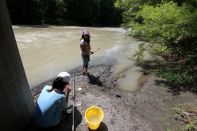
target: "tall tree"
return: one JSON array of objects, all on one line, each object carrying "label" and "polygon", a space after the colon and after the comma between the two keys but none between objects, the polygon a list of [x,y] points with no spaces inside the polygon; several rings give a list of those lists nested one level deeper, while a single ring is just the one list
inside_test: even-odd
[{"label": "tall tree", "polygon": [[39,15],[38,6],[35,0],[19,0],[15,1],[11,0],[6,0],[7,5],[10,17],[11,17],[11,22],[15,24],[35,24],[39,23],[40,19]]}]

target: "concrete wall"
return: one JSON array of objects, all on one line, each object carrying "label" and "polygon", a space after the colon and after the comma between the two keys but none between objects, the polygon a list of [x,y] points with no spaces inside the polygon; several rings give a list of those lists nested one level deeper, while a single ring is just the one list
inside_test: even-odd
[{"label": "concrete wall", "polygon": [[21,131],[25,130],[25,129],[29,123],[32,117],[32,114],[34,110],[34,106],[31,93],[29,87],[24,70],[22,63],[17,46],[10,20],[5,2],[5,0],[0,0],[0,130],[3,131]]}]

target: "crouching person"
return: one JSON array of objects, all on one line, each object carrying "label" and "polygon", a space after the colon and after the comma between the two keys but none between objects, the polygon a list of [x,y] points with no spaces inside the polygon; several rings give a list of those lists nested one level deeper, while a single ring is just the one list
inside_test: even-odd
[{"label": "crouching person", "polygon": [[57,77],[53,82],[52,87],[47,85],[43,88],[41,93],[36,103],[36,108],[34,116],[34,119],[37,126],[43,128],[47,128],[56,126],[59,124],[67,109],[67,106],[69,94],[71,90],[70,83],[71,77],[69,73],[65,72],[60,72]]}]

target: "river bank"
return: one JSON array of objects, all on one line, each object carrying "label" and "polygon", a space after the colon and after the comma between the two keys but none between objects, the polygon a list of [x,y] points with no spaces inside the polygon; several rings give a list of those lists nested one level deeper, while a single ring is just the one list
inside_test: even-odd
[{"label": "river bank", "polygon": [[[81,74],[81,67],[69,71],[70,73],[75,72],[76,92],[76,102],[78,106],[76,112],[76,117],[75,119],[78,124],[76,127],[76,131],[87,131],[89,130],[85,122],[84,114],[86,109],[90,106],[96,105],[102,108],[105,114],[103,122],[97,131],[165,131],[170,128],[173,131],[180,130],[179,122],[175,120],[174,113],[172,109],[178,105],[187,103],[194,104],[197,102],[197,97],[195,94],[188,92],[181,92],[177,95],[173,94],[172,90],[159,84],[158,79],[151,75],[140,77],[138,88],[137,90],[133,92],[123,91],[118,88],[118,84],[114,84],[120,82],[126,78],[118,76],[113,69],[113,65],[99,64],[101,65],[95,65],[90,67],[90,76],[86,77]],[[67,119],[62,122],[55,130],[62,131],[66,131],[71,130],[72,120],[71,113]],[[35,102],[41,90],[45,84],[51,84],[52,80],[51,79],[31,89]],[[70,96],[69,105],[72,105],[72,100]],[[113,78],[118,78],[116,80]]]}]

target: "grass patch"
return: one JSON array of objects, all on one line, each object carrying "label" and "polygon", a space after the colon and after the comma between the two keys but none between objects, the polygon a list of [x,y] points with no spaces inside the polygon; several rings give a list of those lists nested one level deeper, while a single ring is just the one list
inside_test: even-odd
[{"label": "grass patch", "polygon": [[[148,44],[142,44],[144,43],[140,44],[138,49],[133,56],[135,61],[137,65],[141,66],[144,70],[142,71],[146,74],[151,73],[153,73],[162,80],[162,84],[163,83],[170,87],[171,89],[174,88],[182,90],[188,90],[192,91],[197,92],[197,74],[195,73],[197,70],[197,65],[188,63],[188,59],[184,58],[182,58],[176,54],[173,54],[171,50],[167,48],[164,44],[152,44],[154,43]],[[144,60],[146,52],[152,56],[151,60]]]},{"label": "grass patch", "polygon": [[192,104],[186,103],[188,104],[182,104],[175,106],[177,107],[172,108],[173,112],[174,110],[175,116],[175,118],[178,122],[179,120],[180,126],[181,131],[197,131],[197,104]]},{"label": "grass patch", "polygon": [[156,75],[165,80],[169,82],[171,86],[181,87],[191,85],[193,84],[193,78],[192,74],[193,72],[188,67],[184,65],[180,65],[171,63],[165,63],[164,65],[160,67],[153,70],[156,74]]}]

